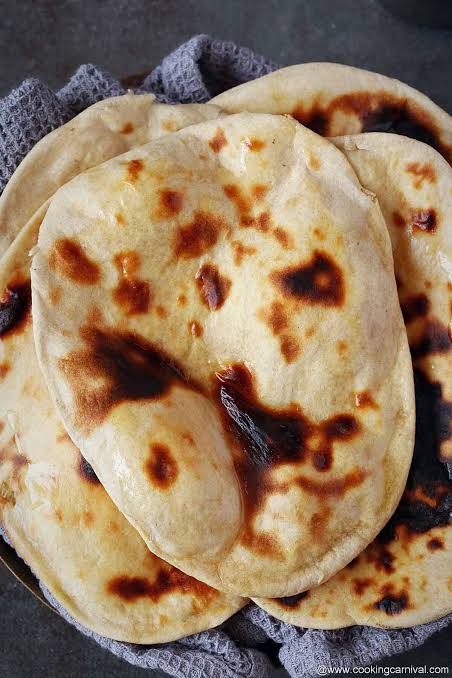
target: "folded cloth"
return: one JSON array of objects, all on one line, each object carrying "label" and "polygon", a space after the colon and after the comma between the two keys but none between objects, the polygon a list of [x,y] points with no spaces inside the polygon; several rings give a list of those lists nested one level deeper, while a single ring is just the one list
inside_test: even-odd
[{"label": "folded cloth", "polygon": [[[103,647],[134,665],[150,669],[159,669],[177,678],[270,678],[278,672],[270,660],[279,648],[279,659],[292,678],[323,675],[330,670],[366,665],[388,656],[415,648],[436,632],[446,627],[452,620],[452,615],[436,621],[409,629],[388,630],[357,626],[336,631],[305,630],[280,622],[252,603],[218,628],[193,635],[175,642],[153,646],[136,645],[104,638],[83,627],[71,617],[41,584],[44,595],[66,620]],[[96,66],[88,64],[80,67],[65,87],[55,93],[38,79],[29,79],[0,102],[0,192],[4,188],[12,173],[22,159],[44,135],[68,121],[83,109],[100,100],[126,93],[121,84],[109,74]],[[138,92],[153,92],[159,101],[166,103],[202,103],[224,90],[275,70],[277,66],[246,48],[240,47],[231,42],[214,40],[205,35],[199,35],[180,46],[146,77]]]}]

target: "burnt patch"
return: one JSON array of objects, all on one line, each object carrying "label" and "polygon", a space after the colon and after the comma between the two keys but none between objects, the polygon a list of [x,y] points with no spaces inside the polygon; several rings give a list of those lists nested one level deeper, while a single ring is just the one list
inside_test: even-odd
[{"label": "burnt patch", "polygon": [[327,306],[339,306],[343,304],[345,293],[342,273],[340,269],[330,256],[323,252],[315,250],[312,257],[308,262],[287,268],[281,271],[276,271],[271,274],[270,278],[273,283],[285,296],[298,301],[305,301],[309,303]]},{"label": "burnt patch", "polygon": [[392,220],[394,225],[399,228],[403,228],[407,225],[404,218],[398,211],[394,211],[392,215]]},{"label": "burnt patch", "polygon": [[97,264],[85,254],[79,243],[68,238],[63,238],[56,241],[49,256],[49,263],[50,267],[61,275],[82,285],[94,285],[100,280],[100,270]]},{"label": "burnt patch", "polygon": [[248,196],[244,193],[240,187],[235,184],[227,184],[223,186],[223,191],[228,199],[232,201],[235,205],[237,209],[240,214],[247,214],[251,211],[252,207],[252,202]]},{"label": "burnt patch", "polygon": [[155,308],[156,315],[161,319],[163,319],[167,317],[168,313],[166,309],[161,305],[157,305]]},{"label": "burnt patch", "polygon": [[412,175],[412,182],[415,188],[418,189],[422,186],[423,182],[434,183],[436,179],[436,174],[434,168],[429,163],[413,162],[412,163],[408,163],[405,167],[406,172]]},{"label": "burnt patch", "polygon": [[248,214],[242,215],[241,222],[241,226],[245,228],[253,228],[264,233],[268,232],[270,230],[271,222],[271,216],[268,211],[264,211],[256,216],[252,216]]},{"label": "burnt patch", "polygon": [[174,248],[175,256],[187,259],[196,258],[204,254],[215,245],[218,239],[219,235],[225,224],[221,218],[205,211],[196,211],[193,216],[192,220],[184,226],[180,227],[177,233]]},{"label": "burnt patch", "polygon": [[395,210],[392,216],[394,225],[400,228],[405,228],[414,233],[419,232],[429,234],[434,234],[436,231],[439,223],[435,209],[429,208],[431,209],[411,209],[407,215],[405,216]]},{"label": "burnt patch", "polygon": [[29,464],[29,461],[25,455],[21,454],[14,454],[11,460],[14,470],[14,475],[18,475],[20,471],[20,469]]},{"label": "burnt patch", "polygon": [[283,607],[292,609],[298,607],[300,602],[305,599],[309,596],[309,591],[304,591],[304,592],[290,596],[283,597],[276,599],[277,604]]},{"label": "burnt patch", "polygon": [[81,514],[81,519],[84,524],[86,527],[90,527],[94,522],[94,515],[91,511],[86,511]]},{"label": "burnt patch", "polygon": [[125,224],[125,218],[123,214],[120,212],[118,212],[115,214],[115,218],[118,224],[123,225]]},{"label": "burnt patch", "polygon": [[417,318],[424,317],[429,313],[431,305],[427,296],[422,293],[412,295],[401,302],[401,308],[405,324],[408,324]]},{"label": "burnt patch", "polygon": [[280,245],[285,249],[292,249],[294,246],[293,240],[291,236],[287,231],[280,227],[275,227],[272,232],[274,236]]},{"label": "burnt patch", "polygon": [[100,485],[100,482],[94,470],[87,460],[80,454],[79,459],[78,469],[80,477],[86,482],[95,485]]},{"label": "burnt patch", "polygon": [[289,325],[289,319],[284,306],[281,302],[277,301],[273,301],[271,304],[267,322],[273,334],[277,336],[283,331],[287,329]]},{"label": "burnt patch", "polygon": [[410,348],[413,361],[429,355],[449,353],[452,349],[452,342],[449,336],[448,328],[443,325],[440,321],[432,317],[427,319],[424,325],[422,335],[416,342],[412,342]]},{"label": "burnt patch", "polygon": [[371,409],[379,409],[379,407],[373,398],[369,391],[365,390],[355,394],[355,404],[357,408],[362,409],[368,408]]},{"label": "burnt patch", "polygon": [[298,342],[296,338],[288,334],[285,334],[280,337],[280,347],[281,353],[286,363],[291,363],[295,361],[300,353],[300,347]]},{"label": "burnt patch", "polygon": [[312,514],[311,518],[309,522],[309,528],[313,538],[317,539],[318,535],[320,534],[324,535],[328,527],[328,523],[330,519],[332,511],[328,505],[324,504],[319,510]]},{"label": "burnt patch", "polygon": [[265,184],[254,184],[252,187],[251,191],[254,198],[258,201],[262,200],[265,196],[269,190],[270,186]]},{"label": "burnt patch", "polygon": [[336,343],[336,348],[339,355],[343,355],[347,350],[347,344],[346,342],[342,340],[338,340]]},{"label": "burnt patch", "polygon": [[313,453],[331,455],[333,441],[350,440],[360,433],[360,425],[353,415],[340,414],[317,424],[308,420],[303,414],[299,405],[293,404],[287,408],[279,409],[271,408],[261,403],[257,396],[252,375],[245,365],[239,363],[228,366],[216,375],[219,382],[219,398],[228,428],[239,442],[242,449],[255,467],[260,468],[287,463],[304,462],[306,455]]},{"label": "burnt patch", "polygon": [[257,397],[252,376],[248,369],[243,364],[234,364],[222,370],[217,376],[219,383],[219,398],[228,428],[239,442],[247,460],[253,467],[262,468],[279,463],[301,461],[305,457],[307,439],[311,430],[307,419],[302,415],[301,408],[295,405],[283,410],[274,410],[260,403]]},{"label": "burnt patch", "polygon": [[384,612],[387,616],[393,616],[401,613],[401,612],[409,607],[409,597],[406,591],[395,592],[393,587],[390,585],[386,585],[381,588],[382,597],[371,606],[371,608]]},{"label": "burnt patch", "polygon": [[218,127],[214,136],[209,142],[210,147],[214,153],[219,153],[223,147],[225,147],[228,143],[227,139],[225,135],[224,130],[220,127]]},{"label": "burnt patch", "polygon": [[272,301],[268,315],[264,315],[264,318],[273,335],[279,337],[280,348],[282,356],[287,363],[295,361],[300,352],[300,347],[297,338],[288,332],[290,323],[288,315],[283,304],[278,301]]},{"label": "burnt patch", "polygon": [[308,166],[311,170],[316,171],[318,171],[321,167],[321,163],[319,158],[315,155],[311,153],[308,158]]},{"label": "burnt patch", "polygon": [[452,461],[441,454],[441,445],[446,442],[452,440],[452,402],[445,400],[441,398],[437,404],[436,413],[436,422],[438,427],[437,432],[440,445],[440,456],[445,461],[449,462]]},{"label": "burnt patch", "polygon": [[187,442],[191,447],[195,447],[196,446],[195,443],[193,436],[187,431],[188,432],[184,432],[182,435],[183,440]]},{"label": "burnt patch", "polygon": [[[282,409],[271,408],[260,402],[256,392],[252,375],[244,364],[232,364],[216,374],[217,384],[217,396],[225,430],[231,437],[232,446],[237,450],[235,467],[241,483],[245,512],[245,529],[243,539],[254,547],[252,521],[256,512],[265,500],[266,496],[277,487],[270,474],[275,467],[285,464],[294,464],[298,466],[310,459],[314,468],[320,473],[330,467],[334,441],[350,439],[359,433],[359,425],[352,415],[338,415],[317,424],[308,420],[303,414],[299,405],[294,404]],[[299,477],[294,481],[305,490],[320,497],[341,495],[362,482],[366,475],[361,471],[353,471],[342,478],[326,480]],[[323,454],[328,458],[327,467],[317,469],[314,453]],[[312,447],[313,439],[321,442]]]},{"label": "burnt patch", "polygon": [[125,251],[119,252],[113,257],[113,262],[118,272],[121,277],[131,277],[136,274],[141,264],[140,258],[137,252],[132,250],[130,251]]},{"label": "burnt patch", "polygon": [[377,542],[385,544],[397,539],[409,539],[423,534],[436,527],[445,527],[449,525],[449,515],[452,508],[452,492],[446,466],[440,460],[440,449],[444,434],[450,431],[450,417],[452,409],[448,413],[448,421],[443,420],[444,413],[441,386],[428,380],[419,369],[414,369],[416,405],[416,425],[414,453],[405,491],[395,512],[377,538]]},{"label": "burnt patch", "polygon": [[276,535],[268,532],[255,532],[252,526],[245,524],[240,540],[242,544],[247,545],[248,547],[256,552],[266,556],[270,556],[274,559],[277,560],[281,558],[281,548]]},{"label": "burnt patch", "polygon": [[353,590],[357,595],[361,596],[369,587],[373,585],[373,580],[369,577],[364,578],[357,578],[352,581]]},{"label": "burnt patch", "polygon": [[151,301],[151,290],[150,285],[147,281],[141,280],[135,275],[140,265],[140,259],[138,254],[132,251],[116,253],[113,261],[118,271],[119,279],[117,286],[113,289],[112,294],[114,301],[124,314],[129,316],[147,313],[150,307]]},{"label": "burnt patch", "polygon": [[382,90],[370,93],[359,91],[347,93],[336,97],[324,106],[316,102],[311,108],[307,109],[301,104],[297,105],[291,113],[297,120],[322,136],[333,136],[350,132],[343,129],[336,129],[333,124],[333,120],[335,113],[339,112],[346,115],[350,115],[361,122],[361,128],[353,132],[389,132],[406,136],[424,142],[436,149],[450,162],[451,158],[451,149],[441,141],[438,128],[432,117],[415,102],[405,97],[398,97],[387,91]]},{"label": "burnt patch", "polygon": [[314,478],[299,476],[296,481],[297,485],[307,493],[321,498],[336,497],[341,497],[349,491],[357,487],[362,484],[366,477],[366,473],[360,469],[356,469],[349,472],[341,478],[329,480],[318,480]]},{"label": "burnt patch", "polygon": [[175,216],[181,212],[183,205],[184,197],[182,192],[168,189],[162,189],[159,193],[159,216],[162,218],[168,219]]},{"label": "burnt patch", "polygon": [[212,264],[205,264],[197,271],[195,279],[201,299],[204,305],[208,307],[210,311],[216,311],[222,307],[229,293],[231,285],[231,281],[225,276],[221,275],[217,267]]},{"label": "burnt patch", "polygon": [[256,253],[256,248],[251,246],[246,246],[240,241],[232,241],[231,245],[233,249],[234,257],[234,262],[236,266],[240,266],[246,256],[250,256]]},{"label": "burnt patch", "polygon": [[160,489],[168,489],[176,480],[179,472],[176,460],[174,459],[168,446],[160,443],[151,443],[149,451],[149,457],[145,464],[145,470],[152,484]]},{"label": "burnt patch", "polygon": [[253,209],[254,203],[259,201],[263,195],[259,195],[260,188],[256,196],[256,186],[252,187],[250,195],[247,195],[237,184],[225,184],[223,188],[224,193],[234,204],[238,213],[240,226],[244,228],[254,228],[264,233],[270,231],[271,221],[271,216],[269,211],[263,211],[257,215],[253,213]]},{"label": "burnt patch", "polygon": [[375,542],[367,555],[369,563],[372,563],[377,570],[386,574],[391,574],[395,572],[395,564],[394,566],[395,557],[384,544],[376,543]]},{"label": "burnt patch", "polygon": [[203,332],[203,328],[199,322],[195,321],[192,321],[188,323],[189,330],[191,335],[194,337],[198,338],[202,336]]},{"label": "burnt patch", "polygon": [[253,152],[259,152],[265,147],[266,143],[262,140],[255,137],[251,137],[253,138],[247,138],[246,142],[245,142],[248,148]]},{"label": "burnt patch", "polygon": [[29,279],[14,278],[6,287],[0,300],[0,337],[4,339],[23,330],[31,315],[31,284]]},{"label": "burnt patch", "polygon": [[310,129],[323,136],[327,136],[329,127],[328,106],[323,109],[316,105],[306,110],[302,104],[298,104],[291,112],[291,115],[299,122]]},{"label": "burnt patch", "polygon": [[411,210],[409,225],[413,230],[417,230],[426,233],[431,234],[435,233],[438,225],[438,221],[435,209],[426,209],[424,210]]},{"label": "burnt patch", "polygon": [[117,286],[113,291],[113,298],[116,304],[120,307],[124,314],[129,316],[143,314],[148,312],[150,305],[151,298],[150,285],[145,281],[124,279],[119,282]]},{"label": "burnt patch", "polygon": [[430,551],[443,550],[444,548],[444,543],[441,539],[437,538],[431,538],[427,543],[427,547]]},{"label": "burnt patch", "polygon": [[136,183],[140,175],[144,168],[144,162],[140,159],[133,159],[127,162],[127,180],[132,183]]},{"label": "burnt patch", "polygon": [[168,569],[161,568],[158,573],[154,581],[144,577],[118,576],[110,580],[107,585],[107,592],[118,597],[123,601],[131,603],[144,598],[148,598],[154,602],[158,602],[163,596],[174,593],[189,595],[207,602],[218,596],[218,592],[207,585],[194,579],[174,568]]},{"label": "burnt patch", "polygon": [[10,364],[7,362],[1,362],[0,365],[0,380],[5,378],[8,373],[10,372],[11,368]]},{"label": "burnt patch", "polygon": [[82,431],[89,432],[105,419],[112,409],[123,402],[155,400],[165,397],[176,383],[192,389],[198,388],[186,378],[182,369],[170,356],[139,335],[114,329],[85,326],[79,332],[84,345],[82,349],[74,351],[59,361],[59,368],[69,383],[74,395],[74,417]]},{"label": "burnt patch", "polygon": [[359,555],[356,557],[346,565],[346,568],[350,569],[354,569],[359,563],[360,559],[360,555]]},{"label": "burnt patch", "polygon": [[134,125],[130,122],[126,122],[121,129],[120,132],[122,134],[128,135],[134,131]]}]

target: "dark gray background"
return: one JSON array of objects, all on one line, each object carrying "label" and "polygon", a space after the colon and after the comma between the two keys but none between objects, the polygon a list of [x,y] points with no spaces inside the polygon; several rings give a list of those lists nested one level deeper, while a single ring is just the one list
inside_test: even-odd
[{"label": "dark gray background", "polygon": [[[452,32],[415,27],[393,18],[374,0],[198,0],[127,0],[82,1],[70,0],[32,0],[17,2],[0,0],[0,97],[28,76],[38,76],[54,87],[60,87],[79,64],[88,61],[101,65],[118,77],[140,72],[158,64],[164,55],[193,34],[203,32],[246,45],[283,65],[315,60],[335,61],[378,71],[399,78],[423,91],[450,112],[452,108],[451,68],[452,56]],[[9,678],[114,678],[144,675],[143,670],[128,666],[82,636],[36,600],[0,565],[0,675]],[[451,636],[447,631],[436,636],[420,649],[387,661],[387,665],[445,665],[451,662]]]}]

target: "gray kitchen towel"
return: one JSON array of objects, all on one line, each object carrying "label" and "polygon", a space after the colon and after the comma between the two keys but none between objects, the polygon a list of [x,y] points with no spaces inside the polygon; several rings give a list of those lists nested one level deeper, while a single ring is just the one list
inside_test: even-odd
[{"label": "gray kitchen towel", "polygon": [[[77,624],[41,584],[44,594],[66,620],[103,647],[134,665],[151,669],[159,669],[179,678],[270,678],[277,672],[269,658],[279,649],[279,659],[292,678],[323,675],[327,670],[366,665],[388,656],[415,648],[436,632],[446,627],[452,620],[452,615],[411,629],[387,630],[359,626],[333,631],[304,630],[281,622],[252,603],[219,627],[175,642],[153,646],[141,646],[103,638]],[[55,93],[39,80],[30,78],[0,102],[0,192],[4,188],[14,169],[39,139],[68,120],[88,106],[104,98],[124,94],[124,89],[118,81],[100,68],[88,64],[80,67],[65,87]],[[205,102],[221,91],[274,70],[277,66],[245,48],[200,34],[179,47],[151,72],[137,91],[155,93],[158,100],[167,103]]]}]

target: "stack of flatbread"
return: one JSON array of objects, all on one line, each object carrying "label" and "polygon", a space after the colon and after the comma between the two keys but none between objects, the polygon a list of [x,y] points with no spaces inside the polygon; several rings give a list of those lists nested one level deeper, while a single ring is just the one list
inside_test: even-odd
[{"label": "stack of flatbread", "polygon": [[300,626],[329,630],[354,624],[402,628],[440,617],[452,610],[451,490],[445,462],[452,461],[452,225],[452,119],[422,94],[395,80],[333,63],[293,66],[221,94],[208,105],[158,105],[152,95],[128,95],[98,103],[40,141],[19,166],[0,199],[0,524],[12,545],[54,597],[83,625],[105,636],[142,644],[173,640],[222,623],[252,599],[276,617]]}]

